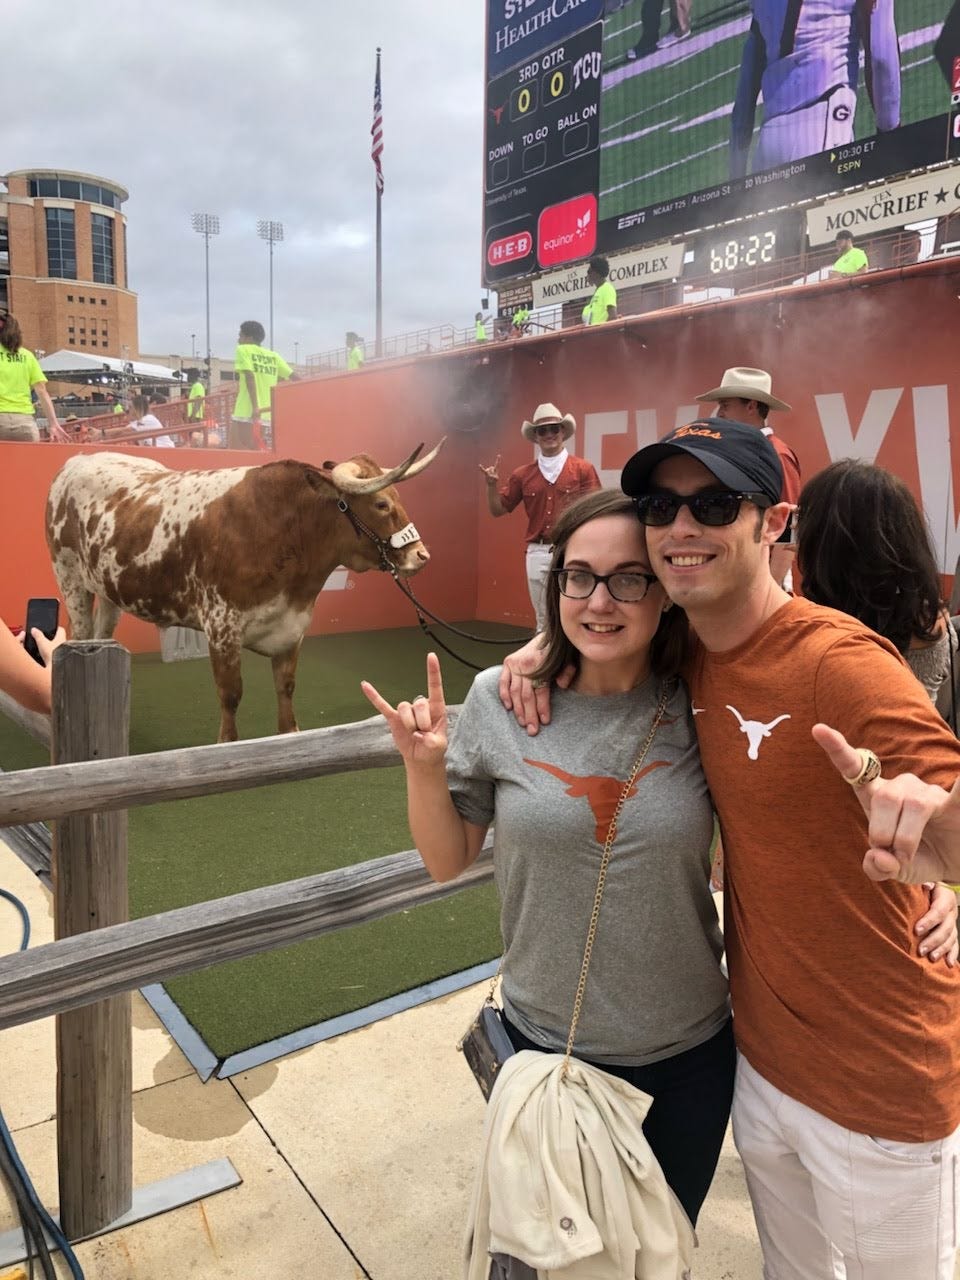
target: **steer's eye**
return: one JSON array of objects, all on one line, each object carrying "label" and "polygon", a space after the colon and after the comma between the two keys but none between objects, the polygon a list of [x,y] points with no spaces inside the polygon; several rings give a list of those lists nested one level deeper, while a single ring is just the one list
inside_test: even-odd
[{"label": "steer's eye", "polygon": [[383,512],[389,512],[390,508],[390,503],[384,499],[379,499],[376,503],[376,510]]}]

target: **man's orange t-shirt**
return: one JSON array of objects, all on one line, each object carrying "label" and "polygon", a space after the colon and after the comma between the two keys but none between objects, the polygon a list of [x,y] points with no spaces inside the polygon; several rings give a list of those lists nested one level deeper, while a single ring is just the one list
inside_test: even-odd
[{"label": "man's orange t-shirt", "polygon": [[915,925],[929,902],[921,887],[869,882],[862,870],[868,824],[853,789],[842,780],[809,732],[818,721],[840,730],[851,744],[875,750],[888,778],[908,771],[948,789],[960,773],[960,746],[892,645],[845,614],[792,598],[744,644],[723,654],[697,650],[687,674],[703,764],[721,825],[725,862],[725,928],[737,1045],[754,1068],[777,1088],[848,1129],[892,1141],[925,1142],[946,1136],[960,1125],[960,970],[919,956]]}]

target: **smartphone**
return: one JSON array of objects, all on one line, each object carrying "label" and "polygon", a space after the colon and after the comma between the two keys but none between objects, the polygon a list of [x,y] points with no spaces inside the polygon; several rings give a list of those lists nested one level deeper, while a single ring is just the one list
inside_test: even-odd
[{"label": "smartphone", "polygon": [[59,601],[55,598],[31,598],[28,602],[27,609],[24,646],[27,653],[42,666],[43,660],[31,633],[32,628],[38,628],[49,639],[53,639],[59,626]]}]

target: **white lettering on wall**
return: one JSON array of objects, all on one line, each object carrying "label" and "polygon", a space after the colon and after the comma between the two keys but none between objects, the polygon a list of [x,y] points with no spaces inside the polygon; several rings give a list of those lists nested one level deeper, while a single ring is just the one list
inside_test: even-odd
[{"label": "white lettering on wall", "polygon": [[851,429],[844,393],[834,393],[814,396],[825,440],[831,461],[849,457],[857,458],[871,463],[875,461],[902,395],[903,388],[872,390],[856,433]]},{"label": "white lettering on wall", "polygon": [[[603,470],[601,464],[604,436],[627,435],[629,428],[629,413],[625,411],[589,413],[584,416],[584,432],[583,457],[594,464],[603,487],[619,489],[621,469]],[[658,425],[658,415],[655,409],[646,408],[634,410],[635,428],[633,452],[657,441],[664,432],[660,432]],[[673,426],[681,426],[693,421],[699,416],[698,405],[678,406]]]},{"label": "white lettering on wall", "polygon": [[960,531],[956,521],[953,482],[953,464],[950,441],[948,397],[946,385],[913,387],[914,424],[922,504],[932,536],[940,571],[946,574],[953,574],[960,554]]}]

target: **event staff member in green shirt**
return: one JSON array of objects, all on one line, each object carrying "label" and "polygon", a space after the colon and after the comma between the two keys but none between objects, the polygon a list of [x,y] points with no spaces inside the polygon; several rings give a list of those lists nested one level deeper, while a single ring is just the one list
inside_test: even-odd
[{"label": "event staff member in green shirt", "polygon": [[486,342],[488,337],[485,323],[483,313],[478,311],[475,315],[475,342]]},{"label": "event staff member in green shirt", "polygon": [[201,378],[200,369],[192,368],[187,371],[187,376],[190,383],[188,398],[187,419],[191,422],[202,422],[205,416],[205,404],[206,390]]},{"label": "event staff member in green shirt", "polygon": [[594,292],[583,313],[584,322],[592,325],[601,324],[617,318],[617,295],[614,287],[609,280],[609,264],[605,257],[597,256],[590,260],[587,275],[587,282],[594,286]]},{"label": "event staff member in green shirt", "polygon": [[830,278],[837,278],[859,274],[868,269],[868,259],[866,253],[861,249],[854,246],[854,240],[852,234],[848,231],[839,231],[835,239],[835,247],[839,256],[828,273]]},{"label": "event staff member in green shirt", "polygon": [[276,353],[262,346],[266,331],[258,321],[244,321],[240,327],[234,365],[238,378],[238,390],[229,435],[228,447],[254,449],[254,422],[261,422],[268,428],[271,420],[271,391],[279,380],[293,379],[295,375],[289,365]]},{"label": "event staff member in green shirt", "polygon": [[347,357],[347,365],[348,371],[356,371],[363,367],[365,360],[365,354],[362,339],[354,332],[350,331],[346,335]]},{"label": "event staff member in green shirt", "polygon": [[512,318],[512,336],[521,336],[528,332],[531,314],[530,309],[522,305],[514,311]]},{"label": "event staff member in green shirt", "polygon": [[63,441],[68,438],[58,422],[55,410],[46,387],[47,380],[33,352],[23,347],[19,322],[11,314],[0,314],[0,441],[14,441],[37,442],[40,438],[31,392],[35,392],[44,410],[51,439]]}]

